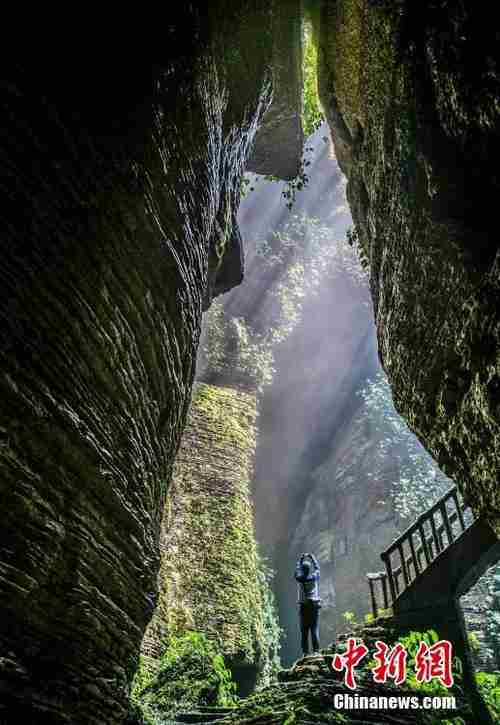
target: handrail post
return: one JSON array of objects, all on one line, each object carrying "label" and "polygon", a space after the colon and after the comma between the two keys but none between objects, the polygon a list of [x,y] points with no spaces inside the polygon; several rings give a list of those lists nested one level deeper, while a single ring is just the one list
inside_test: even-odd
[{"label": "handrail post", "polygon": [[432,534],[436,549],[436,556],[440,553],[442,549],[438,534],[436,529],[436,525],[434,516],[433,512],[430,517],[430,519]]},{"label": "handrail post", "polygon": [[387,583],[387,575],[385,572],[381,572],[380,580],[381,580],[383,596],[384,605],[384,609],[388,610],[389,606],[388,598]]},{"label": "handrail post", "polygon": [[421,570],[420,565],[418,561],[415,549],[413,538],[413,534],[411,531],[408,538],[412,557],[415,574],[415,578],[418,576]]},{"label": "handrail post", "polygon": [[454,538],[450,523],[448,518],[448,514],[445,501],[443,501],[440,506],[440,510],[443,520],[444,525],[448,538],[448,546],[454,541]]},{"label": "handrail post", "polygon": [[455,488],[452,494],[452,495],[457,512],[460,523],[463,532],[464,530],[465,532],[465,522],[463,517],[462,508],[459,502],[458,497],[457,491]]},{"label": "handrail post", "polygon": [[408,587],[410,583],[406,562],[404,554],[403,546],[403,542],[400,542],[397,547],[400,555],[402,572],[403,572],[403,577],[405,582],[405,586]]},{"label": "handrail post", "polygon": [[424,527],[424,523],[422,520],[419,524],[419,529],[420,537],[422,542],[422,546],[427,566],[431,564],[431,560],[428,549],[427,540]]},{"label": "handrail post", "polygon": [[393,601],[397,598],[395,584],[392,570],[392,566],[390,558],[390,553],[382,553],[381,557],[386,567],[387,574],[391,593],[392,601]]},{"label": "handrail post", "polygon": [[374,590],[373,578],[372,577],[367,575],[368,580],[370,589],[371,600],[372,608],[374,619],[376,619],[378,615],[378,610],[375,593]]}]

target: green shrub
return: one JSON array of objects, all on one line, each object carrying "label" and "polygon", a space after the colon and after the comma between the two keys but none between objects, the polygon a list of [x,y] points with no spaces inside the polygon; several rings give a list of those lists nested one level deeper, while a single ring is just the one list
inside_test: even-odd
[{"label": "green shrub", "polygon": [[[424,632],[414,631],[410,631],[406,636],[400,637],[398,641],[405,647],[408,653],[408,666],[405,686],[420,693],[432,696],[449,696],[450,690],[436,679],[429,682],[418,682],[416,678],[415,669],[415,657],[421,642],[424,641],[430,647],[440,639],[438,633],[431,629]],[[458,694],[462,692],[461,682],[462,680],[462,665],[461,661],[458,657],[454,657],[452,663],[452,672],[454,680],[454,684],[451,692]],[[425,714],[425,722],[429,725],[465,725],[464,719],[458,717],[447,720],[443,720],[437,715],[429,712]]]},{"label": "green shrub", "polygon": [[236,686],[222,656],[214,643],[198,632],[188,632],[180,637],[171,637],[154,674],[150,675],[144,672],[144,668],[140,668],[135,680],[132,696],[132,701],[142,707],[146,714],[151,717],[156,713],[168,714],[180,709],[187,709],[201,705],[228,706],[236,703]]},{"label": "green shrub", "polygon": [[342,615],[347,625],[350,626],[354,627],[358,625],[359,624],[356,619],[355,613],[350,611],[345,611]]},{"label": "green shrub", "polygon": [[476,680],[478,687],[480,693],[491,714],[492,718],[494,722],[500,722],[500,673],[492,673],[478,672],[476,675]]},{"label": "green shrub", "polygon": [[479,652],[481,647],[478,637],[475,632],[469,632],[467,635],[468,641],[470,648],[473,652]]},{"label": "green shrub", "polygon": [[[410,631],[407,635],[399,637],[398,642],[404,646],[408,653],[406,677],[404,686],[411,690],[415,690],[418,694],[434,696],[447,696],[451,694],[449,689],[437,680],[433,680],[427,683],[421,683],[416,680],[415,667],[415,657],[422,640],[430,647],[439,640],[438,634],[433,630],[428,630],[424,632]],[[440,716],[430,711],[422,713],[422,722],[428,725],[467,725],[461,717],[443,720]],[[457,694],[462,692],[461,684],[462,666],[460,658],[454,657],[452,667],[454,683],[451,693]],[[363,667],[369,670],[374,669],[377,665],[374,659],[370,659]]]},{"label": "green shrub", "polygon": [[124,725],[159,725],[159,722],[154,713],[146,706],[141,704],[139,701],[132,698],[128,715],[123,724]]},{"label": "green shrub", "polygon": [[[407,686],[430,695],[440,695],[445,696],[449,694],[449,689],[440,683],[438,679],[434,679],[429,682],[418,682],[416,678],[415,669],[415,659],[419,646],[422,641],[431,646],[439,641],[439,636],[436,631],[431,629],[424,632],[412,631],[405,636],[399,638],[399,642],[404,646],[408,653],[408,667],[406,681]],[[462,665],[461,661],[458,657],[454,657],[452,663],[452,673],[456,688],[460,689],[460,685],[462,677]]]}]

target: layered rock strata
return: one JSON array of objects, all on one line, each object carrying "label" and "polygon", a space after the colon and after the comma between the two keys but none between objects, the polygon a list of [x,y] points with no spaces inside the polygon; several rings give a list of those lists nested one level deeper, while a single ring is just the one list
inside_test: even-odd
[{"label": "layered rock strata", "polygon": [[92,35],[68,42],[59,37],[57,58],[44,51],[33,64],[20,57],[15,68],[4,66],[1,186],[3,195],[2,266],[0,274],[0,448],[2,519],[0,546],[0,719],[7,722],[68,723],[121,723],[143,631],[153,611],[159,562],[158,543],[165,496],[189,402],[203,304],[208,305],[211,295],[241,280],[235,219],[243,170],[257,127],[272,97],[272,4],[257,1],[232,3],[229,9],[217,1],[201,14],[192,3],[178,9],[177,20],[163,28],[161,60],[146,64],[118,32],[118,49]]},{"label": "layered rock strata", "polygon": [[438,0],[416,5],[408,1],[337,0],[325,3],[321,27],[319,91],[332,132],[337,158],[348,178],[347,192],[360,243],[370,261],[371,284],[382,363],[391,381],[396,407],[448,475],[454,479],[476,512],[487,516],[500,534],[499,464],[500,418],[500,290],[498,226],[495,211],[498,190],[500,81],[497,29],[483,9],[470,3],[453,4]]},{"label": "layered rock strata", "polygon": [[233,389],[198,383],[193,394],[193,401],[177,458],[162,527],[160,546],[161,559],[158,606],[146,632],[142,647],[143,654],[155,661],[160,657],[170,637],[194,630],[202,632],[211,639],[215,640],[227,663],[241,681],[255,680],[263,667],[266,654],[263,603],[250,497],[250,486],[255,446],[256,395]]}]

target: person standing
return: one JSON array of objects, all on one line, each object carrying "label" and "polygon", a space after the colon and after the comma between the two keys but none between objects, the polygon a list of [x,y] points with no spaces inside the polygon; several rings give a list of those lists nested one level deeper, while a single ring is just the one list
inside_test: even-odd
[{"label": "person standing", "polygon": [[294,576],[298,584],[298,596],[302,652],[305,657],[309,652],[309,632],[311,635],[313,654],[319,654],[319,618],[321,603],[319,592],[320,569],[318,561],[313,554],[302,553],[296,565]]}]

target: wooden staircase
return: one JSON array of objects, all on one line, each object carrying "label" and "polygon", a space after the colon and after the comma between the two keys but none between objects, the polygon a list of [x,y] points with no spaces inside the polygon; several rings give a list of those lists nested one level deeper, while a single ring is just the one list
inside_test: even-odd
[{"label": "wooden staircase", "polygon": [[500,559],[500,542],[484,517],[474,518],[472,511],[464,515],[466,508],[459,499],[457,488],[453,487],[424,513],[380,554],[386,570],[367,574],[373,615],[377,617],[380,608],[387,609],[392,608],[395,614],[418,610],[457,598],[470,589],[488,568]]}]

